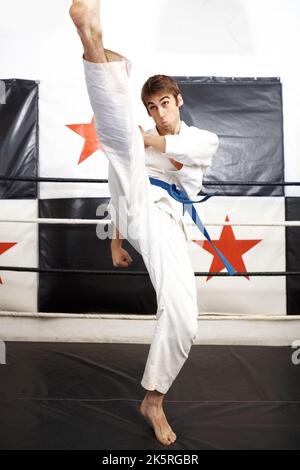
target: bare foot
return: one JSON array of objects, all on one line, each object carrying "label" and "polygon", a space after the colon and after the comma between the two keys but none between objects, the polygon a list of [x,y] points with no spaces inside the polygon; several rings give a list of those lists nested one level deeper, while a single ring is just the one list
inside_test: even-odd
[{"label": "bare foot", "polygon": [[162,405],[162,399],[158,397],[162,395],[155,391],[153,392],[148,392],[145,397],[140,407],[141,414],[145,417],[153,429],[157,439],[160,443],[166,446],[173,444],[176,440],[176,435],[173,431],[168,422],[164,413]]},{"label": "bare foot", "polygon": [[96,32],[101,31],[100,17],[99,6],[99,0],[73,0],[73,3],[69,11],[71,17],[77,29],[82,32],[86,30],[90,31],[94,29]]},{"label": "bare foot", "polygon": [[[103,47],[102,36],[102,30],[100,18],[100,0],[73,0],[73,4],[70,8],[70,15],[76,27],[84,49],[84,58],[88,61],[96,63],[108,62],[108,58]],[[113,58],[113,60],[121,60],[117,59]]]}]

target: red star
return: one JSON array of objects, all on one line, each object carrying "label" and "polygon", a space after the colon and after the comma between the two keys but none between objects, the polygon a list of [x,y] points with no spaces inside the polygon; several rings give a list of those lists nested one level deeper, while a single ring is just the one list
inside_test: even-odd
[{"label": "red star", "polygon": [[78,164],[82,162],[95,152],[96,150],[101,149],[100,143],[96,134],[96,130],[94,124],[94,116],[91,122],[92,123],[65,125],[69,128],[81,136],[85,139],[85,141],[80,157]]},{"label": "red star", "polygon": [[[241,256],[263,240],[236,240],[232,227],[233,226],[223,226],[223,228],[219,240],[213,240],[214,244],[231,264],[237,272],[245,272],[247,271],[242,257]],[[192,240],[197,244],[203,247],[207,251],[213,255],[213,259],[210,268],[209,272],[221,272],[225,267],[212,245],[207,241],[200,240],[202,241]],[[229,218],[227,214],[225,221],[229,221]],[[213,277],[208,275],[207,281]],[[249,280],[249,276],[244,276]]]},{"label": "red star", "polygon": [[[0,255],[2,254],[11,248],[18,243],[1,243],[0,241]],[[0,284],[3,284],[1,277],[0,278]]]}]

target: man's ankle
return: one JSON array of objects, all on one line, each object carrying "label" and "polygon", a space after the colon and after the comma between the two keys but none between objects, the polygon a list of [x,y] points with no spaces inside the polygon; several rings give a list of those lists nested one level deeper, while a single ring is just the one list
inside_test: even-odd
[{"label": "man's ankle", "polygon": [[146,399],[150,402],[154,404],[160,404],[163,402],[164,396],[164,395],[159,392],[155,390],[153,391],[148,391],[146,395]]},{"label": "man's ankle", "polygon": [[88,44],[89,43],[92,45],[96,43],[102,42],[103,36],[101,28],[97,28],[94,26],[89,26],[89,25],[83,27],[79,29],[77,29],[78,33],[82,40]]}]

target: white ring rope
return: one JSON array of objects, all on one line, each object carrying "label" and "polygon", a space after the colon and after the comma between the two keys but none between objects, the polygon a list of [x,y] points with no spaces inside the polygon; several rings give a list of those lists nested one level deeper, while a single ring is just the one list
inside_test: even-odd
[{"label": "white ring rope", "polygon": [[[104,225],[108,224],[109,226],[112,222],[111,219],[79,219],[45,218],[36,218],[32,219],[0,219],[0,223],[27,223],[50,224],[57,224],[74,225],[78,224],[87,225],[98,225],[96,224]],[[246,223],[234,223],[225,221],[223,222],[218,222],[204,223],[205,226],[245,226],[249,227],[253,226],[270,227],[300,227],[300,221],[287,221],[275,222],[253,223],[252,222]]]},{"label": "white ring rope", "polygon": [[[118,314],[80,313],[76,314],[72,313],[32,312],[2,311],[0,309],[0,317],[9,317],[38,318],[43,318],[47,319],[56,318],[104,319],[109,320],[156,320],[156,315],[124,314]],[[204,313],[198,314],[198,320],[237,320],[235,319],[244,320],[265,320],[290,321],[295,320],[299,321],[300,319],[299,315],[281,315],[263,314],[265,315],[245,314],[221,313],[211,312],[213,313]]]}]

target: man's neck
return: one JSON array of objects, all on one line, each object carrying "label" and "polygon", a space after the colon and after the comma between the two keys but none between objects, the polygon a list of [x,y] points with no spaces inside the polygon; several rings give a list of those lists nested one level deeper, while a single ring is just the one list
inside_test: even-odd
[{"label": "man's neck", "polygon": [[168,135],[175,135],[180,133],[182,122],[183,121],[179,120],[175,127],[173,129],[167,130],[158,128],[158,126],[156,126],[157,131],[159,135],[163,136]]}]

